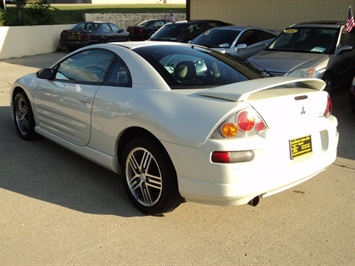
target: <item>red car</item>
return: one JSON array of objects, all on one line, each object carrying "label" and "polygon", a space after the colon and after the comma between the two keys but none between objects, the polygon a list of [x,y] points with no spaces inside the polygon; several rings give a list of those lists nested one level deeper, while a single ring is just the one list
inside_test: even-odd
[{"label": "red car", "polygon": [[146,40],[161,27],[167,23],[171,21],[163,19],[162,19],[149,19],[141,22],[133,26],[129,26],[127,29],[130,35],[130,39],[133,41],[141,41]]},{"label": "red car", "polygon": [[62,31],[60,38],[60,45],[65,47],[69,50],[72,51],[81,47],[93,44],[110,42],[121,41],[128,41],[130,38],[129,33],[120,28],[115,24],[111,22],[82,22],[77,24],[71,29]]}]

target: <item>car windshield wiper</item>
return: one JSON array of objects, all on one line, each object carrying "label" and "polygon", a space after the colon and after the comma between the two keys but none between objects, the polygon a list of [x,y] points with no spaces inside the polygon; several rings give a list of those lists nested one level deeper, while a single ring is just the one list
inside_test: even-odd
[{"label": "car windshield wiper", "polygon": [[240,62],[244,64],[261,74],[262,76],[267,77],[271,77],[274,76],[265,69],[258,65],[238,56],[237,56],[233,54],[227,53],[225,54]]}]

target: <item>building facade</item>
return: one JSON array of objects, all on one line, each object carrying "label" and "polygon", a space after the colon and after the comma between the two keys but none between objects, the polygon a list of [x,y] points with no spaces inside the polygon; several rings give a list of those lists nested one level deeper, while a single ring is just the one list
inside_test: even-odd
[{"label": "building facade", "polygon": [[187,19],[200,19],[205,18],[222,20],[237,25],[247,25],[258,26],[272,29],[281,30],[292,24],[306,21],[333,20],[346,21],[348,13],[349,6],[352,6],[354,12],[355,4],[355,0],[217,0],[186,0],[187,14]]}]

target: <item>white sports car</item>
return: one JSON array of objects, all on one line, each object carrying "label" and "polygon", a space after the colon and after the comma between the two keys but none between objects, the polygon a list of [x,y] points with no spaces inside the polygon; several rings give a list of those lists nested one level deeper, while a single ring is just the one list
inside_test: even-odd
[{"label": "white sports car", "polygon": [[300,79],[285,77],[265,78],[250,66],[215,51],[189,44],[155,42],[128,42],[92,45],[78,50],[66,56],[51,67],[20,78],[13,84],[11,96],[15,125],[19,136],[26,140],[34,139],[39,134],[119,174],[130,199],[140,211],[152,215],[171,211],[184,200],[219,205],[237,205],[249,203],[255,206],[260,199],[299,184],[321,172],[335,161],[338,141],[337,120],[331,113],[332,105],[327,92],[323,91],[325,83],[318,79]]}]

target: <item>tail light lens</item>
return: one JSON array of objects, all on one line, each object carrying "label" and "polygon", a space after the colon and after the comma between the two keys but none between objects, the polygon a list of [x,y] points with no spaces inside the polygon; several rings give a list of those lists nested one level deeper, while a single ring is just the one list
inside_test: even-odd
[{"label": "tail light lens", "polygon": [[78,40],[88,40],[89,39],[89,35],[87,34],[81,34],[78,36]]},{"label": "tail light lens", "polygon": [[255,110],[251,108],[246,108],[232,115],[227,119],[222,122],[212,135],[212,138],[223,138],[244,137],[258,135],[265,131],[267,129],[267,125]]},{"label": "tail light lens", "polygon": [[143,34],[143,29],[141,28],[139,28],[137,32],[139,34]]},{"label": "tail light lens", "polygon": [[332,101],[329,95],[328,96],[327,103],[323,116],[327,118],[328,117],[332,114]]}]

